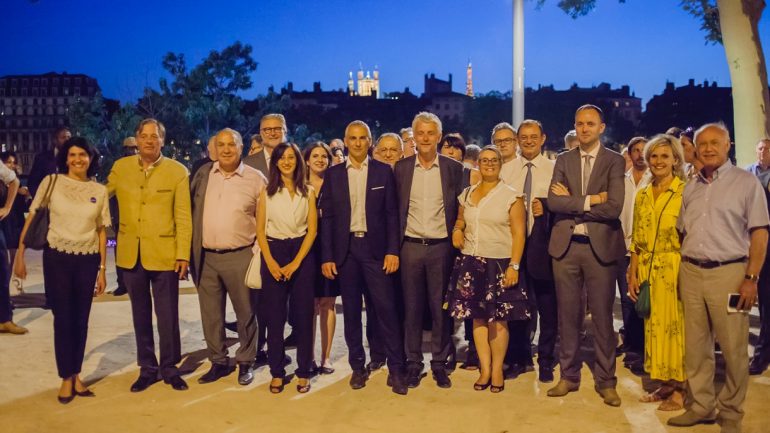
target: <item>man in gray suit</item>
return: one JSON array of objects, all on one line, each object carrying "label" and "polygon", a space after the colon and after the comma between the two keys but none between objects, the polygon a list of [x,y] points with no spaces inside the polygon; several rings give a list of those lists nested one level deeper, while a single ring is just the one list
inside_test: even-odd
[{"label": "man in gray suit", "polygon": [[287,141],[286,137],[287,129],[285,117],[281,114],[277,113],[270,113],[263,116],[260,121],[260,133],[263,147],[262,151],[247,156],[243,159],[243,163],[258,170],[267,178],[270,158],[273,150],[277,145]]},{"label": "man in gray suit", "polygon": [[418,387],[422,371],[422,325],[425,306],[429,307],[432,323],[431,350],[432,354],[431,369],[438,386],[444,388],[451,388],[451,382],[445,370],[445,363],[453,349],[451,339],[452,323],[448,313],[442,306],[455,251],[449,238],[457,217],[457,198],[462,191],[463,164],[437,153],[437,146],[442,136],[442,126],[438,116],[424,111],[415,116],[412,127],[416,144],[417,154],[398,161],[394,169],[399,200],[401,277],[404,300],[405,328],[405,341],[407,360],[407,381],[410,388]]},{"label": "man in gray suit", "polygon": [[253,379],[252,364],[256,354],[256,321],[252,310],[250,289],[245,285],[245,274],[252,256],[252,249],[256,234],[256,212],[258,199],[266,184],[265,177],[257,170],[244,164],[241,160],[243,145],[241,136],[237,131],[227,128],[216,134],[215,143],[218,160],[204,164],[196,173],[191,182],[191,196],[193,228],[192,249],[193,277],[198,290],[204,336],[212,365],[209,371],[198,379],[198,383],[210,383],[230,374],[232,370],[228,361],[224,324],[225,296],[229,295],[237,320],[237,328],[240,345],[236,352],[236,361],[240,368],[238,382],[242,385],[248,385]]},{"label": "man in gray suit", "polygon": [[581,300],[584,290],[594,327],[595,364],[594,371],[595,389],[609,406],[619,406],[621,401],[616,391],[615,362],[616,337],[614,333],[612,311],[615,295],[615,277],[619,260],[624,257],[626,250],[619,216],[622,211],[625,191],[624,182],[624,160],[622,156],[603,147],[599,140],[605,128],[602,110],[594,105],[583,105],[576,111],[575,124],[579,147],[558,155],[548,196],[549,209],[553,212],[554,220],[548,251],[552,258],[557,298],[560,342],[560,361],[561,377],[559,383],[548,391],[547,395],[555,398],[579,389],[581,364],[579,356],[581,328],[585,313]]}]

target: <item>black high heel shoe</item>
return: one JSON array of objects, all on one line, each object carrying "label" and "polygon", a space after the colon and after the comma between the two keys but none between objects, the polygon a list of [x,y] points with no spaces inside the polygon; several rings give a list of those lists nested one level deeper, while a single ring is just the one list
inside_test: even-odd
[{"label": "black high heel shoe", "polygon": [[57,396],[58,401],[62,404],[67,404],[71,402],[75,397],[76,395],[74,391],[73,392],[70,396],[63,397],[61,396]]},{"label": "black high heel shoe", "polygon": [[482,384],[483,383],[474,383],[473,385],[473,389],[476,391],[483,391],[490,387],[491,381],[491,379],[489,379],[486,383]]},{"label": "black high heel shoe", "polygon": [[[490,386],[490,392],[495,393],[499,393],[503,391],[505,387],[505,386],[504,382],[503,384],[499,386],[493,385]],[[490,383],[491,385],[491,380]]]},{"label": "black high heel shoe", "polygon": [[87,389],[84,391],[78,391],[74,390],[74,394],[80,397],[95,397],[95,395],[91,390]]}]

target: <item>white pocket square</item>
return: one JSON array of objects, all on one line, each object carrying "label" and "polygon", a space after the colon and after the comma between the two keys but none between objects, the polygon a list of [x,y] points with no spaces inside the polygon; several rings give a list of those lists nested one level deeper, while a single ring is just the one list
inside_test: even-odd
[{"label": "white pocket square", "polygon": [[378,186],[380,187],[375,187],[371,188],[371,190],[375,190],[384,189],[384,186]]}]

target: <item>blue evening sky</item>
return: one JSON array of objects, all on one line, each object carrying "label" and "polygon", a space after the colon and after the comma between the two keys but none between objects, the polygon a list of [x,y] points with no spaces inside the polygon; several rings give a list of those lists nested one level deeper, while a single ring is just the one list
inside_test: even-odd
[{"label": "blue evening sky", "polygon": [[[162,73],[161,58],[168,51],[183,53],[192,65],[214,49],[221,49],[237,40],[253,45],[258,68],[253,75],[254,88],[243,96],[250,97],[264,93],[269,85],[279,88],[291,80],[297,90],[310,89],[316,80],[327,90],[345,87],[349,70],[356,71],[360,62],[367,70],[379,65],[383,92],[402,90],[407,86],[416,94],[423,92],[423,75],[431,72],[444,79],[452,72],[455,91],[464,92],[466,61],[472,60],[475,92],[510,91],[512,78],[512,0],[363,0],[359,1],[237,0],[38,0],[0,0],[0,27],[4,42],[0,46],[0,75],[45,73],[51,71],[88,74],[97,78],[106,96],[127,101],[137,97],[145,85],[155,86]],[[609,81],[615,88],[626,83],[645,101],[662,90],[667,80],[683,86],[691,78],[729,85],[729,74],[722,45],[706,45],[698,21],[681,10],[678,0],[629,0],[623,5],[614,0],[598,0],[598,7],[588,16],[573,20],[556,7],[557,0],[549,0],[540,11],[533,0],[525,2],[525,85],[554,84],[560,90],[574,83],[585,87]],[[770,20],[767,11],[759,27],[766,54],[770,45]]]}]

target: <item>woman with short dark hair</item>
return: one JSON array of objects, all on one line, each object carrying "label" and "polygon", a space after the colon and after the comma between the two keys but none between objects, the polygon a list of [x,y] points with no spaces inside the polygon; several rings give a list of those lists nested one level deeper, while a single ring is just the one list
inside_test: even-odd
[{"label": "woman with short dark hair", "polygon": [[75,396],[90,397],[95,396],[83,383],[79,376],[84,356],[92,298],[103,293],[106,286],[105,268],[106,254],[106,226],[110,225],[107,187],[89,179],[96,173],[98,156],[93,147],[82,137],[73,137],[65,142],[57,156],[57,165],[60,173],[47,176],[43,179],[32,203],[30,213],[22,230],[16,256],[14,273],[22,279],[26,277],[24,237],[37,210],[48,192],[50,220],[47,236],[48,243],[43,252],[44,283],[50,290],[54,320],[54,342],[57,368],[62,381],[58,396],[59,403],[68,404]]}]

